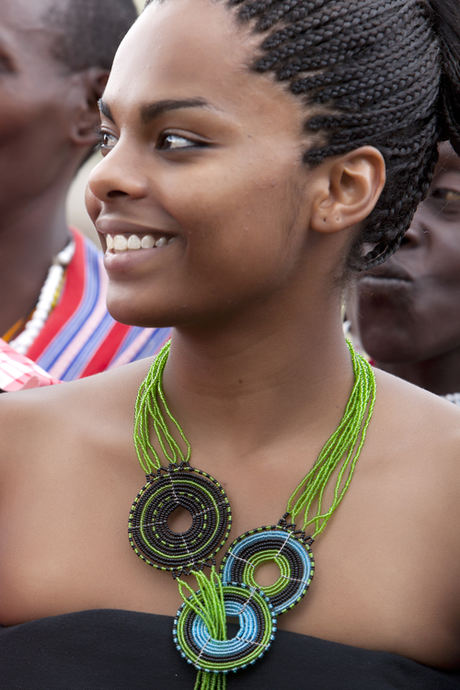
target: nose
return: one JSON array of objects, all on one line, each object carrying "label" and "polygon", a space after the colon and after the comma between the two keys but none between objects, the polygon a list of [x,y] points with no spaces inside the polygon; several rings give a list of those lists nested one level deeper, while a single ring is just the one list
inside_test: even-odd
[{"label": "nose", "polygon": [[88,193],[94,197],[100,202],[109,203],[124,198],[139,199],[146,196],[148,188],[147,177],[143,174],[140,159],[128,145],[119,141],[116,145],[91,171],[88,182]]},{"label": "nose", "polygon": [[430,215],[423,201],[418,207],[416,213],[415,213],[409,228],[402,239],[401,246],[405,246],[408,248],[414,248],[423,243],[426,238],[426,235],[430,232],[429,219]]}]

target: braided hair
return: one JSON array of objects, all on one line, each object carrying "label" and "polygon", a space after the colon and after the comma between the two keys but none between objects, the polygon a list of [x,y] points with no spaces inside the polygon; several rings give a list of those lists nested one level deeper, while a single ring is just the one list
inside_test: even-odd
[{"label": "braided hair", "polygon": [[364,145],[371,145],[379,149],[385,159],[387,182],[373,211],[365,220],[348,256],[347,269],[366,270],[382,262],[397,249],[418,205],[428,192],[437,159],[437,143],[448,138],[460,156],[460,6],[459,0],[225,0],[228,7],[233,9],[240,23],[248,25],[253,33],[261,35],[261,43],[250,67],[258,73],[271,73],[294,94],[301,98],[308,112],[304,130],[316,134],[315,143],[302,156],[305,163],[313,167],[329,156],[341,155]]}]

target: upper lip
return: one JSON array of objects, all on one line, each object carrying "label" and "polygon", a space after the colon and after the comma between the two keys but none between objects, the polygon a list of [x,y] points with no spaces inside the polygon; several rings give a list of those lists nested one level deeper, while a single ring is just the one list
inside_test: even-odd
[{"label": "upper lip", "polygon": [[368,277],[384,279],[400,280],[409,282],[413,280],[409,273],[405,269],[401,267],[401,265],[394,262],[387,262],[363,274],[363,277]]},{"label": "upper lip", "polygon": [[124,221],[123,219],[100,218],[95,224],[98,232],[104,235],[130,234],[145,235],[156,235],[166,237],[171,237],[175,234],[162,229],[149,227],[142,224],[138,224],[131,222]]}]

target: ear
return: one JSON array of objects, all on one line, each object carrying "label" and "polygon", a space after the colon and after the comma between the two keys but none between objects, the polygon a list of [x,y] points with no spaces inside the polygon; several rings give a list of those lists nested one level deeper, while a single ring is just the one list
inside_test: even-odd
[{"label": "ear", "polygon": [[382,154],[375,148],[371,146],[365,146],[338,157],[327,158],[322,165],[322,182],[319,193],[315,197],[312,210],[311,225],[312,229],[320,233],[327,234],[336,233],[353,226],[364,220],[373,209],[379,197],[385,183],[385,164]]},{"label": "ear", "polygon": [[73,143],[82,148],[92,148],[97,144],[96,128],[100,121],[100,116],[98,106],[98,102],[102,95],[108,79],[109,72],[101,68],[93,67],[73,75],[75,89],[75,93],[78,93],[78,104],[74,110],[75,117],[73,123],[71,137]]}]

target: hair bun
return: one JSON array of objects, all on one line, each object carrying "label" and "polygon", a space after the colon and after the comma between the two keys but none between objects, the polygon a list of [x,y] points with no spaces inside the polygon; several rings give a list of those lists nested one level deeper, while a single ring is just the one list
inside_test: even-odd
[{"label": "hair bun", "polygon": [[441,57],[441,62],[440,115],[441,139],[450,141],[457,154],[460,156],[460,4],[459,0],[428,0],[429,7],[431,7],[435,30],[440,43]]}]

